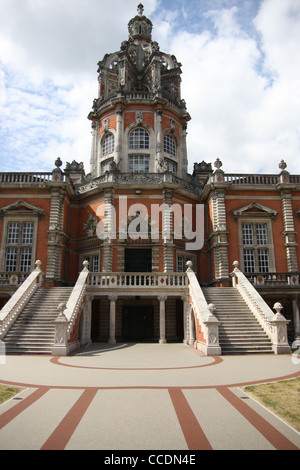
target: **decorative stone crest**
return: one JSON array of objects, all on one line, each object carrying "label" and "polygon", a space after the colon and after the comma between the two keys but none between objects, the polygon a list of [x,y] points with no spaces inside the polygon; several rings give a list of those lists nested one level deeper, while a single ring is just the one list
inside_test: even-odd
[{"label": "decorative stone crest", "polygon": [[84,230],[88,237],[89,236],[93,236],[95,233],[98,222],[98,220],[96,216],[92,214],[90,214],[88,218],[86,223],[84,225]]}]

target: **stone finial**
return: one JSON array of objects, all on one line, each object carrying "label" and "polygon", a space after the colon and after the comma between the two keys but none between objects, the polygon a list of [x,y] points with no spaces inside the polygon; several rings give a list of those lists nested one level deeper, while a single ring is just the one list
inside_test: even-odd
[{"label": "stone finial", "polygon": [[144,11],[144,7],[142,3],[140,3],[137,8],[137,10],[140,16],[143,16]]},{"label": "stone finial", "polygon": [[39,260],[38,259],[35,263],[36,267],[36,269],[40,270],[42,268],[40,268],[42,264],[43,263]]},{"label": "stone finial", "polygon": [[190,260],[186,262],[187,270],[188,271],[192,271],[193,264],[192,261],[191,262]]},{"label": "stone finial", "polygon": [[219,170],[223,165],[222,161],[218,158],[217,158],[214,164],[215,168],[217,168]]},{"label": "stone finial", "polygon": [[55,161],[55,165],[58,169],[59,168],[61,167],[63,162],[62,161],[59,156]]},{"label": "stone finial", "polygon": [[233,262],[234,269],[239,269],[239,260],[238,262],[237,260]]},{"label": "stone finial", "polygon": [[89,263],[86,259],[83,263],[84,269],[84,271],[87,271],[88,269]]},{"label": "stone finial", "polygon": [[287,165],[285,161],[284,160],[280,160],[282,161],[279,163],[279,168],[283,171],[285,171],[287,167]]}]

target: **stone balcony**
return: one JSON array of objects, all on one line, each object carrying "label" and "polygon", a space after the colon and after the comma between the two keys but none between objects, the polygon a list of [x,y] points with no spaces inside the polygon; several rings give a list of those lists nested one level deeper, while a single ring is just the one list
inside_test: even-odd
[{"label": "stone balcony", "polygon": [[98,292],[96,293],[103,295],[110,295],[113,293],[120,295],[152,295],[156,296],[164,293],[168,293],[168,295],[175,295],[186,294],[188,287],[188,279],[186,273],[90,273],[88,278],[87,289],[92,293]]}]

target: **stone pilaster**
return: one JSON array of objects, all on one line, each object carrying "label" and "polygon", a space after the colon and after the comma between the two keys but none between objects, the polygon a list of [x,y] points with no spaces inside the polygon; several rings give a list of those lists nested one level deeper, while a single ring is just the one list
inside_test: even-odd
[{"label": "stone pilaster", "polygon": [[296,234],[294,226],[293,210],[292,205],[292,192],[288,190],[282,190],[281,192],[284,230],[283,234],[285,241],[285,245],[287,259],[288,271],[291,272],[298,272],[297,252],[296,251],[297,247],[296,238]]},{"label": "stone pilaster", "polygon": [[116,155],[115,160],[118,170],[122,166],[121,162],[122,158],[122,152],[123,132],[123,110],[119,107],[116,111],[117,116],[117,120],[116,141],[116,145],[115,153]]},{"label": "stone pilaster", "polygon": [[[162,230],[162,234],[164,242],[164,272],[174,272],[174,264],[173,241],[173,220],[172,205],[173,191],[169,189],[164,189],[164,195],[163,202],[165,209],[163,212],[162,225],[163,223]],[[169,208],[170,210],[166,209]]]},{"label": "stone pilaster", "polygon": [[114,194],[112,189],[108,189],[104,191],[105,205],[105,212],[104,223],[105,225],[104,229],[107,234],[107,238],[103,242],[103,258],[102,271],[107,272],[112,272],[112,255],[113,257],[112,248],[112,240],[116,237],[115,233],[116,227],[115,228],[114,211]]},{"label": "stone pilaster", "polygon": [[63,228],[65,189],[60,186],[56,186],[51,189],[51,198],[50,217],[48,233],[48,241],[47,245],[48,249],[46,273],[46,281],[61,281],[61,270],[62,252],[65,248],[63,241],[64,237]]},{"label": "stone pilaster", "polygon": [[162,122],[162,110],[158,109],[155,114],[156,120],[156,151],[155,166],[154,171],[157,172],[162,172],[164,167],[163,162],[163,143]]}]

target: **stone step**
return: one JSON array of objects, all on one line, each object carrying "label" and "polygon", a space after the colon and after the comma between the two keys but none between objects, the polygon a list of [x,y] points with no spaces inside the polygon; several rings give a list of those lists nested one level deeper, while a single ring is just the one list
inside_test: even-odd
[{"label": "stone step", "polygon": [[222,354],[244,354],[273,353],[272,344],[270,340],[246,303],[237,290],[231,287],[226,288],[203,288],[203,293],[206,299],[207,303],[213,303],[216,308],[214,315],[221,323],[219,327],[219,338]]},{"label": "stone step", "polygon": [[4,339],[7,354],[51,354],[55,336],[55,320],[59,313],[57,308],[60,303],[67,303],[73,288],[58,287],[46,288],[40,286],[34,294],[6,335]]}]

